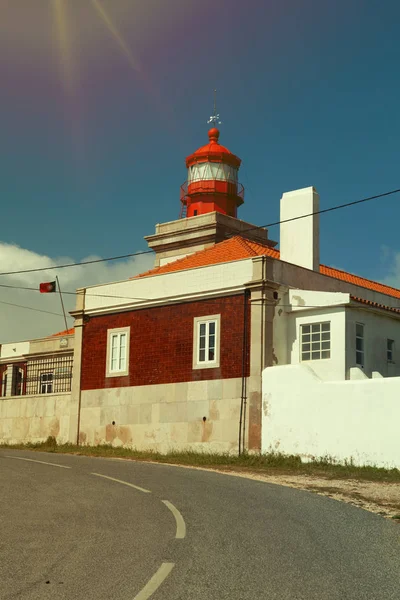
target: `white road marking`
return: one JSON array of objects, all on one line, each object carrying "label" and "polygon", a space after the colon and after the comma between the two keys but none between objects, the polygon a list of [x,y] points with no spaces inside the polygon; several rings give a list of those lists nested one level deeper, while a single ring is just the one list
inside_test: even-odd
[{"label": "white road marking", "polygon": [[173,514],[175,518],[177,527],[176,534],[176,539],[181,539],[185,538],[186,534],[186,527],[185,522],[181,514],[175,506],[168,501],[164,500],[162,502],[166,505]]},{"label": "white road marking", "polygon": [[104,475],[96,473],[92,473],[92,475],[93,475],[117,482],[124,485],[131,487],[144,493],[151,493],[151,491],[138,486],[128,482],[111,477]]},{"label": "white road marking", "polygon": [[72,467],[59,464],[42,461],[38,460],[7,455],[5,456],[8,458],[20,460],[48,465],[50,465],[56,467],[68,469],[71,469]]},{"label": "white road marking", "polygon": [[162,563],[158,570],[149,581],[141,591],[135,596],[134,600],[148,600],[159,587],[170,573],[176,564],[173,563]]}]

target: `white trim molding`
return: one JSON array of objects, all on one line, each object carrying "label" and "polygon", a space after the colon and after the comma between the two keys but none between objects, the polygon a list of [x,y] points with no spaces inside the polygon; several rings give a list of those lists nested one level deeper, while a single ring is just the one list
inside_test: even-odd
[{"label": "white trim molding", "polygon": [[[193,323],[193,369],[219,368],[220,364],[220,350],[221,328],[220,324],[221,320],[221,314],[215,315],[208,315],[194,318]],[[204,348],[200,348],[200,337],[204,337]],[[200,350],[204,350],[204,360],[201,360],[200,355]],[[210,352],[214,351],[212,360],[209,358]],[[210,325],[214,324],[214,327],[210,329]],[[205,330],[203,334],[201,334],[201,329]],[[215,345],[211,348],[210,343]]]},{"label": "white trim molding", "polygon": [[[117,377],[129,375],[129,357],[130,335],[130,327],[107,329],[107,346],[106,369],[106,377]],[[114,339],[118,343],[115,348],[117,351],[117,355],[114,359],[112,352],[113,344]],[[115,360],[119,363],[116,369],[112,369],[112,360]],[[121,344],[121,340],[125,340],[125,345]]]}]

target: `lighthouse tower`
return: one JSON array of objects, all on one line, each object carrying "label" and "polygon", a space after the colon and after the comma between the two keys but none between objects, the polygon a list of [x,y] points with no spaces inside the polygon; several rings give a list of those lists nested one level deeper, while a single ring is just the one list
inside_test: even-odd
[{"label": "lighthouse tower", "polygon": [[192,217],[212,212],[216,212],[237,218],[237,209],[244,201],[244,188],[238,181],[238,173],[241,162],[240,158],[235,155],[219,143],[220,131],[215,126],[208,131],[209,143],[202,147],[186,158],[186,166],[188,170],[188,180],[181,187],[181,217]]},{"label": "lighthouse tower", "polygon": [[237,209],[244,201],[244,189],[238,180],[238,174],[241,163],[241,159],[219,143],[220,132],[217,127],[220,123],[214,95],[214,112],[208,122],[212,126],[208,132],[209,142],[187,157],[186,164],[188,171],[188,179],[181,187],[180,203],[181,207],[179,219],[165,223],[157,224],[155,234],[145,237],[149,247],[155,251],[155,266],[160,266],[210,247],[236,235],[273,247],[277,244],[268,238],[268,232],[266,228],[254,226],[237,218]]}]

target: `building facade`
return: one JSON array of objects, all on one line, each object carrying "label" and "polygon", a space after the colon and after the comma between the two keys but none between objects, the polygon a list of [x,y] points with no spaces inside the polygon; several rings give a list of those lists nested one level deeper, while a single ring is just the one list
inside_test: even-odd
[{"label": "building facade", "polygon": [[74,342],[74,333],[72,329],[46,338],[23,342],[3,344],[0,348],[0,381],[1,385],[0,410],[0,443],[13,443],[42,441],[51,435],[65,442],[70,441],[69,419],[71,395]]},{"label": "building facade", "polygon": [[[300,365],[308,368],[324,381],[345,381],[363,378],[399,376],[400,291],[320,264],[319,247],[319,195],[313,187],[282,194],[281,205],[280,251],[266,230],[238,220],[236,210],[244,196],[243,191],[237,194],[239,159],[220,147],[218,137],[212,132],[209,144],[187,158],[189,177],[182,200],[186,207],[178,220],[156,226],[156,234],[145,237],[156,255],[154,269],[128,280],[79,290],[76,317],[76,380],[82,383],[73,395],[79,408],[79,437],[81,443],[109,443],[163,451],[191,448],[235,452],[239,450],[262,451],[268,440],[262,436],[267,429],[263,407],[263,370],[277,366]],[[233,176],[230,169],[234,161],[236,170]],[[220,187],[220,177],[229,179]],[[305,214],[312,215],[302,219],[295,218]]]},{"label": "building facade", "polygon": [[[155,233],[145,238],[155,254],[154,268],[131,279],[82,288],[77,293],[73,347],[57,348],[55,339],[2,350],[0,367],[3,396],[0,406],[0,440],[44,440],[50,430],[61,441],[84,444],[113,444],[163,452],[189,449],[226,452],[281,450],[307,457],[328,454],[342,458],[350,452],[360,461],[377,460],[379,464],[400,464],[392,417],[398,415],[396,390],[400,391],[400,290],[319,263],[319,195],[313,186],[281,195],[280,249],[265,229],[240,220],[236,214],[245,197],[239,178],[240,159],[219,143],[219,133],[214,127],[209,133],[209,142],[187,158],[188,180],[181,188],[181,214],[178,220],[156,225]],[[50,404],[41,400],[59,394]]]}]

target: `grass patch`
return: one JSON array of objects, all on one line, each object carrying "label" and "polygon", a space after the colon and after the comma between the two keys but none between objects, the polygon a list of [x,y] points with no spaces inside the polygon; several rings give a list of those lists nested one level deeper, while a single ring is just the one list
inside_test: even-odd
[{"label": "grass patch", "polygon": [[239,456],[226,453],[198,452],[190,450],[184,451],[172,451],[164,454],[154,451],[140,451],[135,449],[108,445],[89,446],[83,445],[64,444],[58,445],[55,437],[49,437],[46,441],[39,443],[33,443],[10,445],[6,444],[0,445],[0,449],[4,448],[50,452],[65,454],[74,454],[97,457],[111,457],[135,460],[174,464],[235,471],[245,471],[262,474],[299,475],[307,475],[332,479],[352,479],[364,481],[377,481],[395,483],[400,481],[400,470],[395,468],[389,469],[371,466],[356,466],[351,459],[341,464],[330,457],[322,457],[304,463],[299,455],[288,455],[278,452],[270,452],[263,454],[249,454],[245,453]]}]

